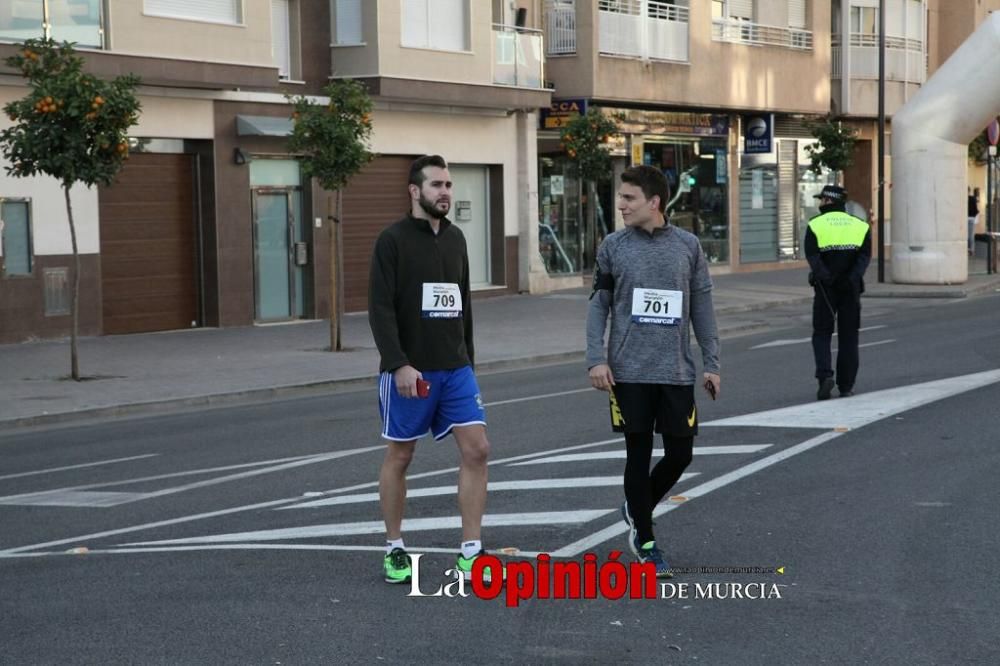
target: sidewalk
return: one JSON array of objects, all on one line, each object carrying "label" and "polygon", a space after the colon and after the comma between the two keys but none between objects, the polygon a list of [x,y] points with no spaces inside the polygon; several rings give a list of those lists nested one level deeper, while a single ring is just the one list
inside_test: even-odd
[{"label": "sidewalk", "polygon": [[[366,314],[347,314],[342,325],[344,352],[325,352],[329,343],[328,322],[320,321],[220,329],[196,329],[161,333],[84,338],[80,339],[80,373],[93,379],[77,383],[65,379],[69,370],[69,340],[0,345],[0,429],[72,420],[164,411],[183,406],[204,406],[335,389],[374,386],[379,359],[368,328]],[[582,359],[585,345],[585,321],[589,288],[584,287],[540,296],[518,295],[474,301],[477,370],[484,371]],[[761,327],[760,310],[812,301],[812,290],[806,283],[806,268],[715,276],[714,302],[723,339]],[[867,298],[959,298],[1000,289],[1000,275],[987,275],[982,260],[970,265],[970,280],[962,286],[934,286],[878,284],[875,262],[866,275]]]}]

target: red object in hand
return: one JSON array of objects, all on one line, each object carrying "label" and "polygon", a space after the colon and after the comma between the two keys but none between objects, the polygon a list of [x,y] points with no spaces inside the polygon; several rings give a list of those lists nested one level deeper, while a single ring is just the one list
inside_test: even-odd
[{"label": "red object in hand", "polygon": [[417,397],[422,398],[428,398],[430,391],[430,383],[420,378],[416,379],[416,385]]}]

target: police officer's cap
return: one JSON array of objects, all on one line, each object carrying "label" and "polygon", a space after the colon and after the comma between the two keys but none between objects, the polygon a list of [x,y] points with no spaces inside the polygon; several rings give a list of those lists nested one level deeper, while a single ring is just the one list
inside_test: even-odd
[{"label": "police officer's cap", "polygon": [[814,195],[814,198],[819,199],[826,198],[836,203],[845,203],[847,199],[847,191],[842,187],[834,185],[825,185],[820,193],[821,194]]}]

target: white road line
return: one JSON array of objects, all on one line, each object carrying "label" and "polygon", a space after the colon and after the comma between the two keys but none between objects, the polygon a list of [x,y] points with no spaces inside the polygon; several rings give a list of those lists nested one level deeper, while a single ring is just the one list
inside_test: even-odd
[{"label": "white road line", "polygon": [[[65,556],[82,557],[88,555],[115,554],[129,554],[239,550],[254,550],[258,551],[271,550],[302,551],[363,551],[384,553],[385,546],[379,545],[362,544],[354,545],[324,544],[306,544],[302,543],[290,544],[264,543],[226,543],[224,544],[213,544],[127,548],[123,547],[96,549],[88,549],[84,552],[60,551],[21,553],[2,556],[10,559],[19,558]],[[444,547],[415,547],[408,544],[406,549],[412,553],[440,553],[454,555],[457,549]],[[533,558],[542,553],[533,551],[523,551],[519,549],[512,555],[491,548],[488,552],[506,557]]]},{"label": "white road line", "polygon": [[145,495],[141,493],[131,493],[96,491],[55,490],[20,496],[12,498],[0,498],[0,505],[25,506],[48,506],[106,508],[145,499]]},{"label": "white road line", "polygon": [[[301,501],[301,495],[290,498],[286,498],[185,516],[83,535],[41,543],[0,550],[0,557],[49,547],[74,543],[79,544],[89,540],[152,529],[160,527],[185,523],[254,510],[267,509]],[[495,464],[524,459],[564,451],[575,450],[622,442],[621,438],[606,440],[513,457],[489,462]],[[329,493],[338,493],[378,486],[378,481],[333,490]],[[450,468],[406,477],[410,480],[428,477],[455,471],[459,468]],[[339,457],[370,451],[372,447],[340,452]],[[373,448],[385,449],[381,445]]]},{"label": "white road line", "polygon": [[327,456],[331,454],[310,454],[305,455],[217,467],[199,469],[134,478],[120,481],[102,482],[20,494],[0,497],[0,502],[47,493],[52,493],[87,490],[94,488],[106,488],[158,480],[188,476],[192,476],[222,471],[228,471],[311,459],[320,456]]},{"label": "white road line", "polygon": [[[801,344],[811,342],[811,337],[795,339],[781,339],[757,345],[750,348],[751,350],[775,347],[784,346],[795,344]],[[887,327],[887,325],[877,325],[875,326],[860,328],[858,332],[862,332],[881,329]],[[837,338],[837,332],[832,335]]]},{"label": "white road line", "polygon": [[[513,463],[508,466],[517,466],[598,460],[603,459],[624,459],[628,456],[626,450],[622,450],[599,452],[558,455],[523,462]],[[710,446],[693,448],[693,455],[723,455],[755,453],[770,447],[772,444],[756,445]]]},{"label": "white road line", "polygon": [[78,464],[19,473],[0,476],[0,480],[10,479],[70,470],[113,464],[159,456],[161,454],[155,453],[147,454],[121,458]]},{"label": "white road line", "polygon": [[[274,541],[288,539],[321,538],[333,536],[347,536],[385,533],[385,522],[375,521],[318,525],[205,536],[123,544],[127,546],[148,546],[256,541]],[[482,523],[484,527],[558,525],[584,523],[617,511],[617,509],[608,509],[498,514],[485,514]],[[404,519],[401,530],[405,533],[423,531],[461,528],[461,515],[429,518]]]},{"label": "white road line", "polygon": [[[623,438],[614,438],[585,444],[559,448],[548,451],[543,451],[506,458],[488,461],[488,465],[500,465],[515,461],[541,457],[556,453],[589,448],[625,442]],[[345,493],[368,488],[377,487],[379,482],[374,481],[322,492],[328,495]],[[459,471],[457,467],[443,469],[407,476],[407,482],[414,480],[451,473]]]},{"label": "white road line", "polygon": [[483,406],[489,407],[538,400],[547,398],[558,397],[587,392],[597,392],[593,387],[546,394],[536,395],[487,403]]},{"label": "white road line", "polygon": [[[861,348],[877,346],[887,344],[893,343],[897,341],[896,339],[890,339],[868,343],[860,344],[858,345],[859,349]],[[832,354],[837,352],[840,350],[835,348],[831,350]]]},{"label": "white road line", "polygon": [[811,402],[795,406],[722,419],[701,424],[706,427],[719,426],[749,426],[827,429],[840,427],[849,428],[858,428],[903,412],[991,384],[1000,382],[1000,369],[862,394],[851,398]]},{"label": "white road line", "polygon": [[[563,478],[557,478],[488,482],[488,492],[519,490],[539,490],[596,487],[614,487],[623,485],[623,478],[621,474],[614,476],[606,476]],[[356,495],[344,495],[282,507],[278,510],[285,510],[326,507],[330,506],[374,502],[380,501],[378,493],[367,493]],[[415,489],[411,488],[407,490],[407,500],[419,497],[457,495],[457,486],[451,485]],[[699,473],[684,473],[680,480],[681,482]]]},{"label": "white road line", "polygon": [[[89,540],[129,533],[216,517],[253,510],[270,508],[300,500],[301,496],[264,502],[186,516],[158,521],[122,528],[115,529],[25,546],[17,547],[0,551],[0,558],[10,554],[17,553],[73,543],[79,544]],[[351,456],[370,451],[374,447],[366,447],[359,449],[355,449],[339,452],[333,455],[338,458]],[[383,449],[382,445],[374,448]]]},{"label": "white road line", "polygon": [[[687,490],[683,494],[689,500],[706,495],[745,477],[830,441],[845,433],[828,432],[778,452]],[[573,557],[590,550],[610,539],[627,533],[628,527],[619,521],[614,524],[589,536],[568,545],[552,553],[552,557]],[[685,504],[660,504],[653,513],[653,517],[658,517]]]}]

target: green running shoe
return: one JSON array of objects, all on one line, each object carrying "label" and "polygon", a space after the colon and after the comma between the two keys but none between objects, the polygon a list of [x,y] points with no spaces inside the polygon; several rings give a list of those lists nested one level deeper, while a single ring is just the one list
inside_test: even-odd
[{"label": "green running shoe", "polygon": [[649,562],[654,564],[657,578],[673,578],[673,573],[668,563],[656,545],[654,541],[650,541],[643,544],[636,544],[638,549],[637,558],[640,563],[645,563]]},{"label": "green running shoe", "polygon": [[[487,554],[485,550],[481,550],[470,558],[466,558],[460,553],[457,558],[456,569],[462,573],[463,578],[467,581],[471,581],[472,577],[472,570],[476,559]],[[492,567],[488,567],[483,569],[483,583],[490,583],[492,579]],[[505,578],[505,568],[501,566],[499,574],[501,579]]]},{"label": "green running shoe", "polygon": [[385,582],[393,584],[401,584],[410,582],[412,573],[411,566],[411,559],[404,549],[396,547],[384,557],[384,578]]}]

